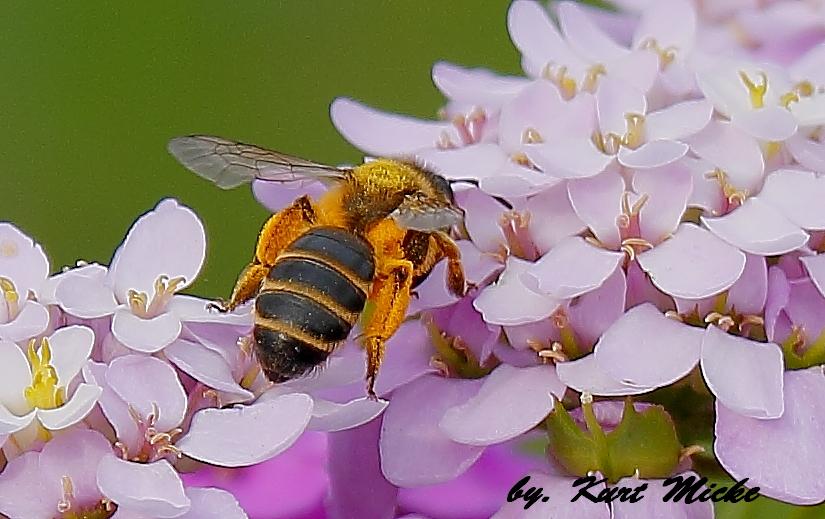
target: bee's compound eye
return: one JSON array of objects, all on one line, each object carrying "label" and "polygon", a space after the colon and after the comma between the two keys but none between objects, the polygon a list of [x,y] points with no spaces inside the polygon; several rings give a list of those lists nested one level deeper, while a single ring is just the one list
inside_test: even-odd
[{"label": "bee's compound eye", "polygon": [[433,175],[433,181],[435,186],[450,202],[454,202],[454,194],[451,186],[448,180],[443,177],[439,175]]}]

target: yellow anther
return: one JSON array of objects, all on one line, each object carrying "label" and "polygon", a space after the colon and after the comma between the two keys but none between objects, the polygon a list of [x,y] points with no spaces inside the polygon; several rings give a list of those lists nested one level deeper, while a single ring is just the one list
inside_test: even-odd
[{"label": "yellow anther", "polygon": [[530,127],[525,129],[522,135],[522,143],[529,144],[540,143],[544,142],[543,138],[539,132],[535,129]]},{"label": "yellow anther", "polygon": [[629,113],[625,115],[627,131],[621,139],[621,144],[629,148],[634,149],[644,143],[644,124],[645,118],[643,114]]},{"label": "yellow anther", "polygon": [[552,63],[548,63],[544,68],[542,72],[542,77],[554,83],[558,87],[563,98],[568,100],[574,97],[577,92],[577,85],[575,80],[567,74],[567,66],[560,66],[555,72]]},{"label": "yellow anther", "polygon": [[794,86],[794,90],[799,96],[804,97],[808,97],[813,95],[815,88],[813,84],[809,81],[805,80],[798,83]]},{"label": "yellow anther", "polygon": [[443,150],[456,148],[456,145],[452,141],[451,137],[446,131],[442,131],[437,142],[436,143],[436,147]]},{"label": "yellow anther", "polygon": [[595,93],[598,83],[598,78],[601,76],[606,74],[606,69],[604,65],[599,63],[591,66],[587,71],[582,84],[582,91],[586,91],[591,93]]},{"label": "yellow anther", "polygon": [[510,157],[513,162],[520,165],[531,168],[534,168],[535,166],[525,153],[519,152],[514,154]]},{"label": "yellow anther", "polygon": [[170,279],[167,275],[161,275],[154,281],[154,294],[150,300],[146,293],[130,289],[127,293],[128,300],[131,311],[136,315],[143,318],[150,318],[155,317],[163,311],[168,303],[180,287],[181,285],[185,284],[185,278],[181,276]]},{"label": "yellow anther", "polygon": [[669,46],[663,49],[656,40],[652,38],[648,38],[641,43],[640,47],[643,49],[650,50],[654,52],[658,55],[659,59],[660,70],[663,70],[675,60],[677,49],[675,46]]},{"label": "yellow anther", "polygon": [[653,248],[653,244],[641,238],[626,238],[621,243],[620,249],[627,255],[630,261],[634,261],[638,252],[637,252],[636,248],[648,250]]},{"label": "yellow anther", "polygon": [[705,177],[709,179],[713,179],[717,180],[728,203],[742,205],[747,199],[749,194],[747,190],[739,190],[728,181],[727,175],[722,169],[717,168],[711,172],[706,174]]},{"label": "yellow anther", "polygon": [[756,109],[764,107],[764,99],[768,86],[767,76],[763,71],[759,71],[758,75],[761,81],[757,84],[752,81],[745,71],[739,71],[739,75],[741,80],[748,90],[752,107]]},{"label": "yellow anther", "polygon": [[617,154],[622,144],[623,137],[611,132],[605,135],[597,131],[596,131],[591,135],[591,139],[594,144],[601,152],[609,155],[613,155]]},{"label": "yellow anther", "polygon": [[780,97],[780,103],[783,107],[788,108],[791,104],[800,100],[800,98],[797,92],[791,91],[784,94]]},{"label": "yellow anther", "polygon": [[684,322],[684,317],[683,319],[682,315],[675,311],[671,310],[670,310],[664,313],[666,317],[679,322]]},{"label": "yellow anther", "polygon": [[29,340],[26,354],[29,361],[32,375],[32,384],[24,389],[24,395],[30,408],[51,409],[61,406],[65,403],[65,387],[58,387],[58,377],[55,369],[51,364],[51,352],[48,338],[41,338],[39,351],[35,349],[36,339]]},{"label": "yellow anther", "polygon": [[19,295],[13,283],[10,279],[4,277],[0,277],[0,292],[1,290],[5,299],[8,303],[17,303],[19,300]]}]

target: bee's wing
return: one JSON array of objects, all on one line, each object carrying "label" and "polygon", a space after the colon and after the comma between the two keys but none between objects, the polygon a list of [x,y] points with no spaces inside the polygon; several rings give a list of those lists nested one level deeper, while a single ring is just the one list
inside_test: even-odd
[{"label": "bee's wing", "polygon": [[209,180],[221,188],[228,189],[259,179],[271,181],[286,182],[307,179],[326,181],[342,179],[346,177],[346,171],[335,167],[316,163],[256,146],[214,136],[195,135],[173,138],[168,145],[168,150],[181,164],[200,176]]},{"label": "bee's wing", "polygon": [[464,215],[461,208],[430,199],[413,196],[408,196],[390,215],[401,228],[426,232],[441,230],[459,224],[463,221]]}]

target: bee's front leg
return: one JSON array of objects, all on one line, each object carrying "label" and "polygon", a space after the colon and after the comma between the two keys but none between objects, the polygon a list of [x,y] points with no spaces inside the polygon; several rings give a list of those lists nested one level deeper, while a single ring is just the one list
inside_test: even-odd
[{"label": "bee's front leg", "polygon": [[446,233],[441,232],[437,232],[432,234],[442,255],[447,258],[448,263],[447,282],[448,287],[453,294],[459,297],[463,297],[466,293],[469,287],[466,282],[463,267],[460,260],[461,256],[460,250],[456,244]]},{"label": "bee's front leg", "polygon": [[367,367],[367,387],[368,395],[372,400],[376,398],[374,390],[375,378],[384,354],[386,341],[394,334],[404,319],[410,300],[410,293],[413,277],[413,264],[407,260],[394,260],[385,265],[381,274],[374,280],[370,300],[376,307],[370,320],[366,325],[363,333],[368,362]]}]

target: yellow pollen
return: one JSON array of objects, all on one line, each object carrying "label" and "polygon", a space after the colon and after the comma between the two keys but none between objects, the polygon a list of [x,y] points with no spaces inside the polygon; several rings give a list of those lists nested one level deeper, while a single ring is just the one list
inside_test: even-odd
[{"label": "yellow pollen", "polygon": [[592,66],[587,70],[582,86],[582,91],[586,91],[591,93],[595,93],[598,83],[598,78],[601,76],[606,74],[606,69],[604,65],[599,63]]},{"label": "yellow pollen", "polygon": [[763,71],[759,71],[758,75],[761,81],[757,84],[752,81],[745,71],[739,71],[739,75],[741,80],[748,90],[752,107],[756,109],[764,107],[764,97],[766,93],[768,85],[767,75]]},{"label": "yellow pollen", "polygon": [[17,315],[19,311],[19,295],[13,283],[10,279],[4,277],[0,277],[0,293],[5,300],[8,310],[8,320],[14,319]]},{"label": "yellow pollen", "polygon": [[792,104],[800,101],[801,97],[808,97],[814,94],[814,86],[808,81],[803,81],[794,85],[791,90],[780,97],[780,104],[787,109]]},{"label": "yellow pollen", "polygon": [[626,238],[621,243],[620,250],[625,253],[630,261],[634,261],[637,253],[637,248],[646,249],[652,249],[653,245],[649,242],[641,238]]},{"label": "yellow pollen", "polygon": [[592,134],[591,139],[594,144],[601,152],[609,155],[613,155],[617,154],[621,145],[622,145],[623,137],[611,132],[605,135],[604,135],[597,131]]},{"label": "yellow pollen", "polygon": [[65,387],[58,387],[58,379],[55,368],[50,364],[51,358],[51,349],[47,338],[42,338],[39,350],[35,350],[36,339],[30,340],[28,344],[27,355],[30,364],[32,376],[32,384],[24,389],[24,395],[30,408],[51,409],[61,406],[65,403]]},{"label": "yellow pollen", "polygon": [[522,135],[522,142],[526,144],[542,143],[544,141],[540,133],[532,127],[525,129]]},{"label": "yellow pollen", "polygon": [[625,115],[627,130],[621,140],[621,144],[629,148],[634,149],[641,145],[644,141],[644,114],[629,113]]},{"label": "yellow pollen", "polygon": [[535,169],[535,165],[530,160],[524,152],[519,152],[510,156],[511,160],[517,164],[527,167]]},{"label": "yellow pollen", "polygon": [[130,308],[135,315],[144,318],[151,318],[156,316],[163,311],[169,301],[179,288],[185,282],[185,278],[181,276],[170,279],[167,275],[160,275],[154,283],[154,294],[151,301],[146,293],[130,289],[127,294]]},{"label": "yellow pollen", "polygon": [[736,203],[741,206],[747,199],[749,194],[747,190],[739,190],[728,181],[727,173],[717,167],[713,172],[708,173],[704,176],[709,179],[713,179],[717,180],[728,203]]},{"label": "yellow pollen", "polygon": [[640,48],[653,51],[659,56],[660,70],[665,70],[675,59],[678,48],[674,46],[669,46],[665,48],[662,48],[655,38],[648,38],[641,43]]},{"label": "yellow pollen", "polygon": [[16,255],[18,251],[18,245],[13,241],[9,240],[5,240],[0,243],[0,257],[12,257]]},{"label": "yellow pollen", "polygon": [[548,63],[544,68],[541,76],[557,85],[561,93],[563,98],[568,100],[574,97],[577,92],[577,85],[575,80],[567,74],[567,66],[561,66],[556,70],[554,71],[552,63]]},{"label": "yellow pollen", "polygon": [[800,100],[799,96],[796,92],[792,91],[784,94],[780,97],[780,103],[783,107],[788,108],[791,104]]}]

